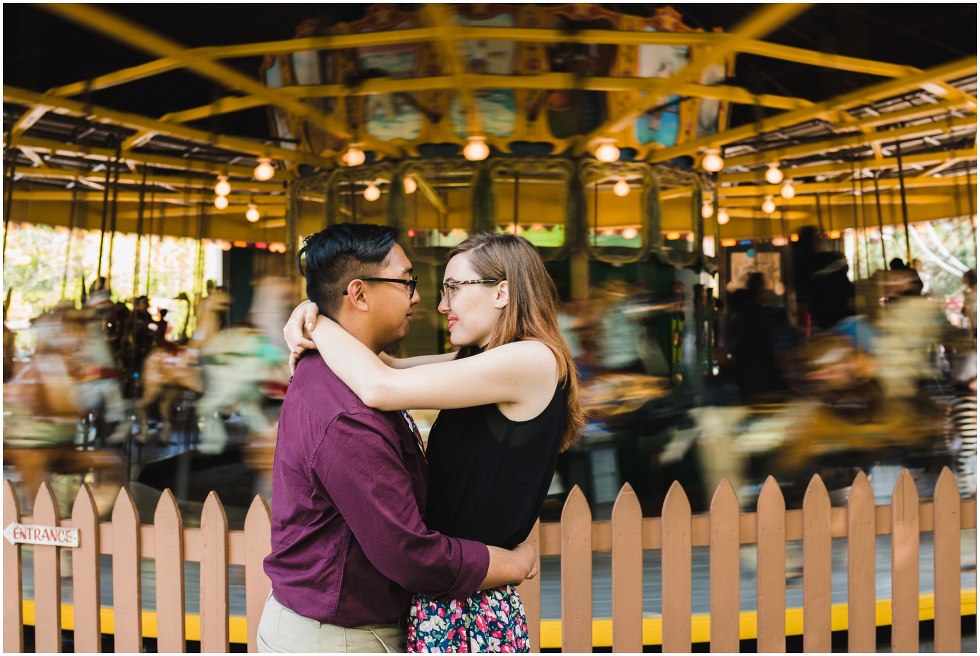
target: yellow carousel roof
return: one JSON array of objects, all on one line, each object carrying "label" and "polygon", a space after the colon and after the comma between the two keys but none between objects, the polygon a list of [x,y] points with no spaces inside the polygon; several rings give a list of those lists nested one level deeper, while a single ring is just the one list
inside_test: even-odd
[{"label": "yellow carousel roof", "polygon": [[[232,239],[292,239],[333,219],[397,221],[411,231],[469,229],[500,224],[560,226],[577,231],[699,231],[723,237],[784,234],[811,222],[852,228],[873,215],[883,223],[961,216],[975,194],[976,140],[975,4],[959,6],[943,19],[926,5],[871,15],[871,6],[785,4],[665,7],[639,15],[648,5],[436,5],[351,5],[339,16],[300,21],[294,7],[274,20],[258,6],[237,7],[220,28],[228,44],[195,45],[219,29],[206,8],[163,10],[61,4],[41,6],[13,16],[56,35],[83,32],[92,40],[72,70],[84,69],[84,79],[45,87],[24,74],[4,74],[4,135],[10,220],[66,224],[70,214],[97,228],[104,202],[116,202],[118,230],[135,231],[149,204],[168,232]],[[815,47],[847,21],[866,26],[867,47],[889,42],[887,61]],[[295,26],[294,38],[236,43],[236,24],[247,34],[281,33],[283,21]],[[5,56],[15,61],[27,38],[5,40]],[[233,119],[265,115],[264,134]],[[218,176],[228,177],[227,204],[214,199]],[[99,52],[135,64],[114,69]],[[243,218],[250,204],[260,213],[255,225]],[[211,100],[193,105],[201,96],[202,78]],[[240,62],[262,63],[249,74]],[[722,209],[730,221],[717,226]]]}]

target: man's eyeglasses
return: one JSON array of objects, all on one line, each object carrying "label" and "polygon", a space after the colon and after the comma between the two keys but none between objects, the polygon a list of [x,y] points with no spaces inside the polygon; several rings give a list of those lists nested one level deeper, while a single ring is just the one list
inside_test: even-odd
[{"label": "man's eyeglasses", "polygon": [[469,280],[458,281],[452,280],[444,282],[442,286],[442,297],[446,299],[449,303],[453,294],[458,290],[460,285],[479,284],[495,284],[500,282],[504,279],[475,279]]},{"label": "man's eyeglasses", "polygon": [[[409,298],[413,298],[415,294],[418,282],[418,276],[413,276],[408,279],[373,277],[363,277],[355,278],[367,282],[388,282],[405,285],[408,289]],[[346,295],[349,293],[345,290],[342,295]]]}]

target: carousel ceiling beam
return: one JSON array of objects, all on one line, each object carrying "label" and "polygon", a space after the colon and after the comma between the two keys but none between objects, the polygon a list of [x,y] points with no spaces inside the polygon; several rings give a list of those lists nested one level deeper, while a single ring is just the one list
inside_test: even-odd
[{"label": "carousel ceiling beam", "polygon": [[[48,4],[41,7],[66,19],[70,20],[136,49],[160,56],[172,58],[183,66],[222,85],[263,99],[269,104],[310,120],[342,139],[349,139],[353,136],[348,127],[335,118],[324,114],[310,105],[284,95],[254,79],[228,66],[196,55],[190,50],[137,24],[122,18],[93,5],[75,4]],[[400,154],[398,149],[376,139],[364,137],[362,143],[387,155]]]},{"label": "carousel ceiling beam", "polygon": [[[199,209],[198,205],[184,206],[176,204],[169,204],[165,206],[155,207],[153,214],[155,219],[164,218],[174,219],[188,217],[195,218],[199,216]],[[255,202],[262,214],[260,221],[256,224],[249,223],[248,226],[252,228],[267,228],[272,226],[265,224],[266,219],[285,218],[285,202],[278,205]],[[219,210],[211,205],[206,208],[206,214],[210,217],[220,217],[226,219],[239,219],[244,223],[248,222],[244,216],[248,204],[241,204],[237,206],[231,205],[224,210]],[[117,218],[121,220],[135,220],[139,218],[139,211],[131,204],[128,208],[120,208],[117,212]]]},{"label": "carousel ceiling beam", "polygon": [[33,150],[29,148],[20,147],[19,150],[31,161],[35,168],[24,170],[18,170],[18,173],[22,175],[25,173],[29,175],[34,173],[33,172],[43,173],[49,171],[50,169],[45,161]]},{"label": "carousel ceiling beam", "polygon": [[[104,180],[104,171],[95,172],[82,170],[45,167],[41,169],[18,169],[18,173],[26,178],[87,179]],[[212,189],[215,183],[214,177],[204,178],[162,174],[158,172],[150,172],[147,176],[146,183],[165,185],[181,188],[202,189]],[[283,191],[283,185],[279,182],[260,182],[253,179],[249,180],[230,178],[234,192],[270,193]],[[122,172],[119,177],[119,181],[124,184],[142,184],[142,173]]]},{"label": "carousel ceiling beam", "polygon": [[[977,57],[973,55],[901,78],[881,82],[816,104],[811,107],[787,112],[736,128],[656,151],[647,158],[651,163],[669,161],[682,156],[690,156],[705,148],[717,147],[755,137],[768,132],[817,119],[839,120],[842,110],[860,105],[865,105],[881,99],[899,95],[920,88],[925,83],[955,79],[977,73]],[[974,98],[973,103],[972,111],[976,112],[976,103]]]},{"label": "carousel ceiling beam", "polygon": [[[910,205],[928,205],[949,202],[950,196],[946,194],[929,194],[925,195],[908,195],[905,202]],[[855,202],[854,196],[850,194],[829,192],[821,197],[821,206],[826,204],[852,206]],[[779,207],[797,207],[816,206],[814,199],[800,196],[789,199],[773,198],[778,210],[772,214],[777,215]],[[738,197],[724,199],[723,204],[726,209],[730,207],[754,207],[761,208],[761,198],[745,198]],[[882,198],[882,206],[901,205],[901,201],[897,199],[887,199]],[[875,203],[873,198],[865,202],[865,211],[874,211]],[[861,206],[861,200],[859,196],[856,200],[857,205]]]},{"label": "carousel ceiling beam", "polygon": [[[855,189],[860,187],[859,182],[848,180],[839,181],[799,183],[794,185],[797,194],[792,201],[797,202],[801,199],[810,198],[815,194],[838,194],[850,197]],[[779,196],[780,185],[767,185],[765,186],[750,186],[720,187],[716,191],[720,199],[743,198],[763,199],[767,196],[773,196],[776,205],[791,202]],[[966,172],[935,178],[906,178],[904,186],[908,189],[923,189],[948,187],[952,192],[961,187],[965,189]],[[693,187],[677,187],[661,192],[660,199],[665,200],[677,198],[690,198],[694,192]],[[898,191],[901,183],[898,178],[879,178],[879,191]],[[869,195],[873,194],[873,183],[871,178],[864,178],[864,194]]]},{"label": "carousel ceiling beam", "polygon": [[422,13],[431,26],[437,30],[439,35],[435,40],[436,46],[443,58],[443,69],[450,73],[449,77],[454,83],[457,96],[461,105],[467,126],[467,130],[470,135],[481,134],[483,130],[483,122],[475,104],[472,91],[469,85],[469,80],[465,78],[466,68],[447,13],[443,5],[434,3],[427,3],[422,5]]},{"label": "carousel ceiling beam", "polygon": [[803,3],[765,5],[738,25],[716,45],[703,51],[691,58],[689,63],[669,78],[657,80],[657,84],[631,109],[617,117],[610,119],[591,132],[580,139],[577,149],[580,152],[587,148],[597,138],[618,133],[628,127],[632,121],[661,102],[663,98],[675,93],[675,88],[678,84],[699,79],[703,71],[713,64],[724,61],[726,57],[735,52],[747,41],[766,34],[782,26],[811,6]]},{"label": "carousel ceiling beam", "polygon": [[[470,89],[504,88],[517,89],[578,89],[594,91],[645,91],[651,87],[650,78],[596,77],[581,78],[571,73],[551,73],[515,76],[471,74],[462,75],[463,83]],[[421,78],[400,79],[380,78],[366,80],[355,87],[341,84],[281,87],[278,91],[296,98],[345,97],[400,92],[444,91],[458,88],[452,76],[434,76]],[[723,85],[706,85],[687,83],[678,86],[678,93],[684,96],[755,105],[769,108],[788,110],[812,106],[813,102],[800,98],[766,94],[757,95],[738,87]],[[184,123],[261,106],[266,104],[263,100],[252,96],[231,96],[219,100],[214,103],[165,115],[159,120],[176,123]]]},{"label": "carousel ceiling beam", "polygon": [[[75,115],[104,124],[117,125],[132,129],[143,130],[218,147],[226,150],[258,156],[266,156],[323,167],[334,167],[334,161],[308,154],[269,146],[254,140],[206,132],[178,124],[173,124],[145,117],[87,104],[64,98],[56,97],[3,85],[3,101],[31,105],[41,105],[57,113]],[[131,150],[134,146],[128,146],[124,141],[123,150]]]},{"label": "carousel ceiling beam", "polygon": [[[856,189],[860,188],[859,182],[848,179],[844,181],[794,184],[796,195],[793,200],[819,193],[840,193],[850,195]],[[762,198],[772,195],[777,204],[788,201],[779,197],[779,185],[723,187],[717,191],[720,198]],[[907,178],[904,185],[908,189],[916,189],[946,187],[954,188],[957,184],[956,180],[961,178],[965,181],[965,174],[935,178]],[[896,178],[880,178],[878,183],[880,191],[898,190],[901,182]],[[869,178],[864,178],[864,194],[873,194],[873,181]],[[965,186],[960,181],[959,186]]]},{"label": "carousel ceiling beam", "polygon": [[[42,190],[14,189],[13,194],[13,200],[18,201],[41,202],[53,202],[70,201],[74,196],[74,192],[70,190]],[[183,192],[165,192],[157,191],[154,195],[154,202],[194,206],[204,203],[217,213],[222,212],[212,206],[213,195],[189,195]],[[230,197],[231,204],[228,209],[233,209],[236,205],[244,211],[248,204],[255,204],[259,206],[284,207],[286,200],[285,196],[256,196],[252,199],[244,195],[240,198]],[[105,200],[103,193],[96,191],[82,191],[77,194],[78,200],[85,202],[101,203]],[[118,195],[117,202],[122,203],[139,203],[140,193],[130,190],[121,190]]]},{"label": "carousel ceiling beam", "polygon": [[29,108],[14,124],[9,131],[9,142],[14,143],[18,140],[46,114],[52,108],[42,105],[37,105]]},{"label": "carousel ceiling beam", "polygon": [[[651,32],[604,30],[583,30],[572,34],[555,29],[467,26],[453,26],[453,37],[458,40],[490,40],[524,42],[552,43],[687,46],[713,46],[725,39],[727,34],[708,32]],[[189,49],[188,52],[199,58],[212,60],[271,55],[286,55],[301,51],[331,50],[428,42],[440,37],[439,30],[429,27],[361,34],[329,35],[257,43]],[[838,70],[887,77],[902,77],[919,72],[914,67],[852,57],[848,57],[750,39],[742,43],[738,52]],[[182,68],[183,64],[172,58],[167,57],[85,80],[49,89],[49,95],[72,96],[113,87]]]},{"label": "carousel ceiling beam", "polygon": [[[795,211],[791,210],[785,211],[771,215],[764,215],[761,210],[744,208],[733,208],[727,211],[731,219],[746,219],[755,220],[761,218],[773,220],[800,221],[809,221],[814,220],[812,212]],[[722,227],[721,232],[726,233],[724,239],[730,238],[734,240],[739,239],[752,238],[751,234],[740,233],[739,237],[728,237],[730,228]]]},{"label": "carousel ceiling beam", "polygon": [[836,151],[855,148],[870,147],[871,142],[887,143],[954,131],[961,128],[976,128],[976,116],[970,115],[948,121],[943,120],[920,123],[890,130],[841,135],[824,141],[820,141],[782,148],[778,148],[731,158],[726,158],[725,167],[750,166],[815,155],[825,154],[829,156]]},{"label": "carousel ceiling beam", "polygon": [[[849,162],[838,162],[829,165],[793,166],[780,166],[786,180],[808,177],[850,174],[852,170]],[[970,149],[951,151],[939,151],[907,155],[903,155],[903,166],[926,165],[949,160],[955,162],[977,158],[977,149]],[[760,171],[719,175],[718,184],[765,183],[765,171]],[[898,164],[897,158],[889,158],[860,160],[855,163],[857,170],[884,170],[897,168]]]},{"label": "carousel ceiling beam", "polygon": [[912,121],[935,116],[939,114],[947,114],[952,111],[963,109],[970,111],[975,111],[975,107],[971,107],[970,101],[962,101],[944,100],[934,104],[918,105],[895,111],[885,112],[875,115],[866,116],[856,121],[851,121],[846,124],[839,125],[839,129],[859,129],[863,131],[870,132],[888,124],[908,121]]},{"label": "carousel ceiling beam", "polygon": [[[219,175],[232,175],[245,178],[252,178],[253,168],[229,165],[225,163],[161,155],[153,153],[144,153],[121,151],[122,160],[132,164],[145,164],[167,168]],[[104,161],[114,159],[116,154],[114,149],[31,138],[21,138],[17,146],[41,152],[89,157]]]},{"label": "carousel ceiling beam", "polygon": [[[974,149],[974,154],[970,157],[953,157],[953,153],[949,153],[950,157],[945,161],[924,171],[915,177],[922,179],[925,178],[929,178],[967,159],[976,159],[976,153]],[[903,156],[903,164],[905,158]]]}]

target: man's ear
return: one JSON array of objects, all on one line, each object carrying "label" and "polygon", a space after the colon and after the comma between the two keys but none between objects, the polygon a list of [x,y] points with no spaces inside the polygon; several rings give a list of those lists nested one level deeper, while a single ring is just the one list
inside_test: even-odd
[{"label": "man's ear", "polygon": [[508,281],[504,280],[498,284],[495,300],[495,307],[499,309],[506,307],[509,302],[509,292]]},{"label": "man's ear", "polygon": [[354,309],[358,311],[366,311],[368,307],[363,281],[354,278],[348,285],[344,299]]}]

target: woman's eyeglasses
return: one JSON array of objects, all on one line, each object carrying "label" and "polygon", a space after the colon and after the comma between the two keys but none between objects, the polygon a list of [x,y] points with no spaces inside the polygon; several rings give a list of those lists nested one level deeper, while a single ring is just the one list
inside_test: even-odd
[{"label": "woman's eyeglasses", "polygon": [[474,279],[472,280],[468,280],[458,281],[452,280],[444,282],[442,286],[442,298],[443,296],[449,303],[453,294],[458,290],[460,285],[477,284],[495,284],[501,282],[503,279]]},{"label": "woman's eyeglasses", "polygon": [[[407,286],[409,297],[413,298],[415,294],[418,282],[418,276],[413,276],[408,279],[373,277],[359,277],[358,279],[367,282],[388,282],[401,284]],[[346,295],[349,293],[345,290],[342,295]]]}]

